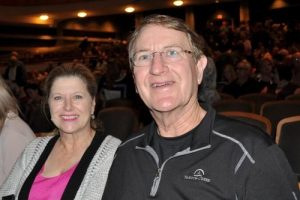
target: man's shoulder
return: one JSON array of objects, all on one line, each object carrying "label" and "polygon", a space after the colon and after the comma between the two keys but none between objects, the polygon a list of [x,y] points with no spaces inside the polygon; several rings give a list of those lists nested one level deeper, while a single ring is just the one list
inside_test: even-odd
[{"label": "man's shoulder", "polygon": [[220,115],[216,115],[215,121],[214,124],[213,133],[219,137],[222,137],[235,142],[238,143],[245,145],[263,146],[265,147],[273,145],[274,143],[272,139],[267,133],[257,126],[251,124],[246,122]]},{"label": "man's shoulder", "polygon": [[137,148],[135,147],[138,146],[145,146],[146,141],[149,134],[149,131],[150,125],[147,125],[135,133],[131,135],[123,141],[122,142],[119,147],[118,150],[118,152],[123,152],[132,151]]},{"label": "man's shoulder", "polygon": [[146,132],[144,131],[142,131],[136,134],[132,135],[124,141],[123,141],[119,147],[120,148],[124,148],[122,149],[126,148],[139,145],[144,139]]}]

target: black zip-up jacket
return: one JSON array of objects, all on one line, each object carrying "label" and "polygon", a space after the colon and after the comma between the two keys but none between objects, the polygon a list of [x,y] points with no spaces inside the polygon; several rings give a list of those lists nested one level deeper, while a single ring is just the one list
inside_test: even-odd
[{"label": "black zip-up jacket", "polygon": [[207,113],[203,120],[193,131],[192,141],[190,147],[166,159],[163,163],[159,164],[159,157],[151,146],[154,134],[156,134],[156,125],[153,123],[144,129],[141,134],[126,141],[119,148],[111,169],[104,194],[102,200],[144,200],[148,199],[171,200],[288,200],[295,200],[299,199],[299,191],[297,185],[297,179],[283,153],[276,144],[274,144],[269,136],[258,128],[242,123],[238,121],[217,115],[213,109],[208,108]]}]

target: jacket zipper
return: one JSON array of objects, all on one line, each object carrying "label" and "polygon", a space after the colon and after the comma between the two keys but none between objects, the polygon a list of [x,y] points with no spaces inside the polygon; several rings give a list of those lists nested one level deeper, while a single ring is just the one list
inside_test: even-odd
[{"label": "jacket zipper", "polygon": [[161,168],[158,168],[157,173],[153,181],[152,188],[151,186],[150,196],[153,197],[156,195],[159,185],[161,177],[161,172],[162,172]]},{"label": "jacket zipper", "polygon": [[187,154],[190,152],[190,148],[188,148],[180,152],[179,152],[165,160],[162,164],[160,168],[159,165],[159,159],[157,154],[152,147],[148,146],[144,147],[138,147],[137,145],[136,149],[144,150],[145,151],[151,155],[154,159],[157,166],[157,172],[153,180],[152,186],[151,188],[150,195],[151,197],[155,197],[157,193],[161,179],[162,172],[165,165],[170,159],[186,154]]},{"label": "jacket zipper", "polygon": [[178,152],[164,161],[160,167],[159,166],[159,159],[157,154],[151,146],[147,145],[146,147],[140,147],[136,146],[136,149],[143,150],[150,154],[154,159],[155,162],[157,166],[157,172],[153,180],[152,186],[151,188],[150,195],[151,197],[155,197],[157,193],[160,184],[161,178],[161,177],[164,167],[169,160],[176,157],[188,154],[199,151],[205,149],[212,147],[210,146],[212,145],[208,145],[204,147],[200,148],[196,150],[190,151],[190,147],[180,152]]}]

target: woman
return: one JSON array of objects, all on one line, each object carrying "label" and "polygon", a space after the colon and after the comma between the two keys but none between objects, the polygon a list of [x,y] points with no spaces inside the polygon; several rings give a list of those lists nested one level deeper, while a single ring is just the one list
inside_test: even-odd
[{"label": "woman", "polygon": [[35,137],[34,133],[30,128],[18,115],[19,107],[16,98],[12,94],[10,89],[2,78],[0,76],[0,184],[1,186],[8,175],[12,167],[17,159],[21,154],[24,149]]},{"label": "woman", "polygon": [[109,135],[105,136],[99,129],[94,118],[95,99],[97,88],[95,79],[90,70],[84,66],[80,65],[74,66],[60,66],[53,69],[49,74],[45,82],[45,97],[50,109],[51,120],[57,128],[55,132],[59,133],[56,136],[39,138],[33,141],[25,150],[8,179],[0,190],[0,196],[6,196],[13,195],[20,199],[28,199],[32,200],[45,199],[101,199],[108,173],[110,167],[116,150],[121,141]]}]

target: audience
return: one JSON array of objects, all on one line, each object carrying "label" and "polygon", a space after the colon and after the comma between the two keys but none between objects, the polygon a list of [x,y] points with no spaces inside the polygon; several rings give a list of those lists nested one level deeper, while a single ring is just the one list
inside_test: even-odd
[{"label": "audience", "polygon": [[[268,18],[266,21],[252,23],[242,22],[238,25],[234,27],[232,24],[225,21],[221,23],[209,23],[203,30],[204,39],[207,42],[206,49],[209,49],[209,53],[205,52],[214,60],[216,76],[217,92],[232,94],[236,97],[245,94],[254,92],[279,94],[279,99],[284,98],[283,92],[287,90],[290,86],[290,82],[295,82],[291,76],[295,76],[292,71],[292,57],[299,49],[299,41],[296,36],[300,27],[299,22],[287,23],[277,23]],[[84,64],[88,66],[96,77],[98,85],[98,94],[97,98],[100,103],[97,106],[97,111],[103,108],[107,98],[105,94],[112,89],[120,90],[122,94],[117,96],[135,101],[140,101],[137,97],[127,59],[126,42],[94,42],[90,39],[85,37],[80,45],[75,46],[78,49],[67,49],[60,53],[53,53],[29,56],[27,52],[11,53],[12,58],[6,66],[17,66],[11,63],[17,63],[24,65],[18,58],[19,57],[28,62],[30,58],[37,62],[46,59],[53,59],[50,68],[64,64],[64,58],[73,58],[75,64]],[[27,89],[34,85],[40,87],[45,78],[47,77],[49,70],[45,69],[40,71],[28,72],[27,81],[30,86],[26,87],[20,87],[23,78],[18,78],[14,81],[10,81],[9,84],[15,96],[22,104],[21,110],[25,113],[24,119],[28,122],[28,113],[27,102],[36,102],[36,95],[30,96]],[[252,70],[246,70],[245,67],[238,67],[238,63],[243,60],[247,60]],[[248,76],[253,85],[249,84],[243,85]],[[207,69],[205,72],[205,77],[210,77],[211,71]],[[9,67],[7,67],[3,76],[8,78],[8,72]],[[13,78],[14,73],[10,73],[11,80]],[[204,94],[199,94],[200,101]],[[239,89],[229,89],[234,86]],[[35,101],[30,99],[35,97]],[[28,107],[32,107],[29,103]]]}]

